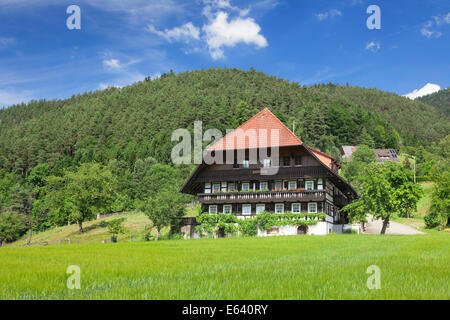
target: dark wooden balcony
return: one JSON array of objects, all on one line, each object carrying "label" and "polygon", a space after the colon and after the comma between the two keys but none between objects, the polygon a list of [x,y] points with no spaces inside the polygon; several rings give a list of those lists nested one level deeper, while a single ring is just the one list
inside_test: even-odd
[{"label": "dark wooden balcony", "polygon": [[309,166],[305,167],[282,167],[278,168],[278,173],[275,175],[264,175],[264,169],[242,169],[220,170],[206,170],[201,172],[196,179],[197,183],[211,182],[218,181],[216,182],[235,181],[276,180],[284,180],[304,178],[325,178],[329,175],[324,168],[317,166]]},{"label": "dark wooden balcony", "polygon": [[198,197],[200,202],[205,204],[228,203],[256,203],[279,202],[290,202],[313,201],[324,201],[327,193],[323,190],[305,190],[303,191],[278,191],[256,192],[237,192],[223,193],[203,194],[199,194]]}]

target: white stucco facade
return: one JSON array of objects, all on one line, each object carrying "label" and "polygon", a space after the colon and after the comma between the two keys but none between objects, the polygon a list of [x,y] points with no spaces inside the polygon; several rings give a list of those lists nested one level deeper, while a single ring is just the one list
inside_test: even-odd
[{"label": "white stucco facade", "polygon": [[[325,221],[319,221],[317,224],[308,226],[306,228],[306,235],[326,235],[332,233],[340,234],[345,233],[350,233],[353,231],[359,233],[360,229],[359,225],[339,224],[335,224]],[[275,227],[270,230],[258,230],[258,236],[262,237],[269,236],[280,236],[297,235],[299,234],[297,226],[282,226],[280,227]]]}]

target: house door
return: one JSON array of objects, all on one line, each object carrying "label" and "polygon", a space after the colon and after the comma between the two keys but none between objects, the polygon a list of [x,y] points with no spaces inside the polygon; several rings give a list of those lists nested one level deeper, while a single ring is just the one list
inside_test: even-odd
[{"label": "house door", "polygon": [[225,238],[225,232],[224,228],[219,228],[218,230],[217,237],[220,238]]},{"label": "house door", "polygon": [[307,226],[299,226],[297,230],[297,234],[300,235],[306,235],[308,231]]}]

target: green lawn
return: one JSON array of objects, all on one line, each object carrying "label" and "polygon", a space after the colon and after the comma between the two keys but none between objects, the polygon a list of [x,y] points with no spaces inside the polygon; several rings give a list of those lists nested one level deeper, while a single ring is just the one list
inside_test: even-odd
[{"label": "green lawn", "polygon": [[[275,237],[269,238],[242,238],[189,240],[106,244],[102,243],[0,248],[0,299],[450,299],[450,237],[448,233],[431,232],[425,235],[414,236],[344,235]],[[81,290],[67,290],[66,285],[67,277],[66,270],[69,265],[78,265],[81,269]],[[367,277],[366,270],[372,264],[381,268],[381,290],[369,290],[366,286]]]},{"label": "green lawn", "polygon": [[419,184],[422,186],[424,194],[423,194],[422,198],[418,201],[417,206],[417,211],[415,215],[425,216],[429,207],[430,207],[431,201],[431,197],[434,190],[434,183],[432,182],[423,182]]}]

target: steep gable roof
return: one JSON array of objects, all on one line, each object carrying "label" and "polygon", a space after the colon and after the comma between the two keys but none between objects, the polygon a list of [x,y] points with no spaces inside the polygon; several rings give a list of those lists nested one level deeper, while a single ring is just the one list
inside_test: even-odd
[{"label": "steep gable roof", "polygon": [[[276,117],[269,109],[266,108],[261,111],[236,129],[229,133],[224,137],[209,148],[208,151],[228,150],[247,149],[278,147],[302,145],[304,143]],[[272,143],[272,130],[278,130],[279,137],[278,143]],[[250,133],[253,129],[256,134],[256,139],[250,139],[245,133]],[[267,139],[261,139],[263,132],[267,132]]]}]

